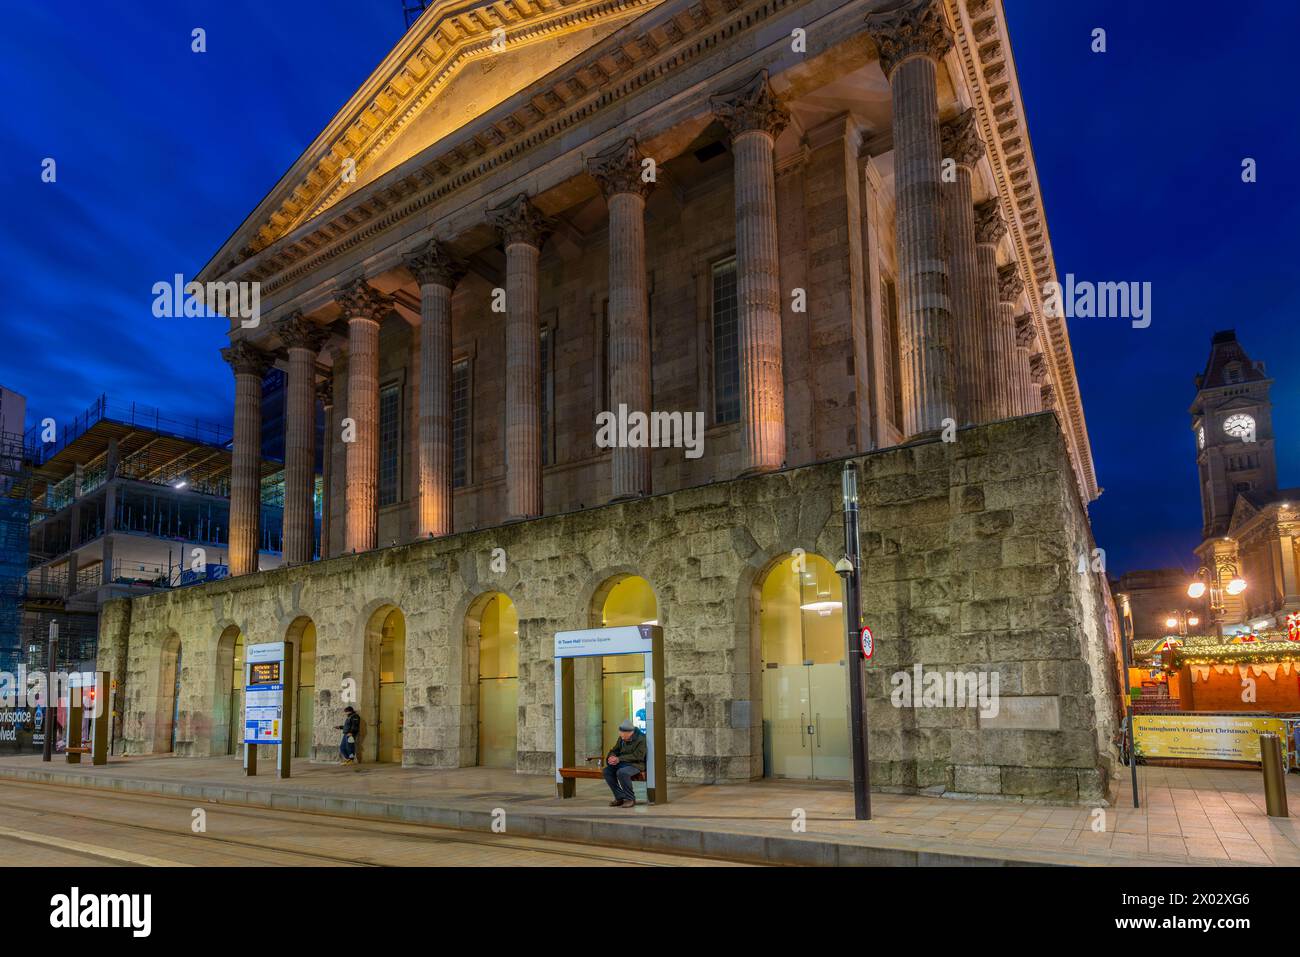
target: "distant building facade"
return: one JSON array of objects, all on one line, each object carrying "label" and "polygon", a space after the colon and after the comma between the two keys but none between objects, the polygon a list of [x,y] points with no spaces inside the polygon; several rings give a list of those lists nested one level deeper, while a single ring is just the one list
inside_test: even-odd
[{"label": "distant building facade", "polygon": [[[56,428],[52,439],[39,424],[27,432],[26,445],[31,472],[29,527],[25,531],[28,556],[23,593],[23,657],[30,666],[43,668],[50,621],[59,622],[60,658],[72,667],[93,668],[99,607],[110,598],[143,594],[221,578],[228,574],[230,431],[227,426],[171,416],[158,409],[99,397],[81,416]],[[271,569],[280,563],[279,463],[261,460],[262,536],[258,543],[258,565]]]},{"label": "distant building facade", "polygon": [[1164,569],[1132,571],[1111,585],[1115,593],[1129,595],[1136,641],[1156,638],[1159,630],[1165,635],[1208,634],[1234,635],[1246,632],[1286,629],[1288,617],[1300,611],[1300,488],[1279,488],[1269,379],[1263,362],[1249,356],[1233,329],[1214,333],[1204,371],[1195,377],[1196,395],[1188,411],[1202,507],[1202,540],[1195,550],[1193,570]]},{"label": "distant building facade", "polygon": [[[1210,585],[1223,591],[1221,620],[1226,629],[1260,630],[1285,627],[1287,615],[1300,611],[1300,488],[1279,488],[1270,389],[1274,381],[1266,375],[1264,363],[1249,356],[1232,329],[1214,334],[1205,370],[1196,378],[1197,394],[1189,411],[1196,450],[1203,514],[1203,541],[1195,552]],[[1234,578],[1243,580],[1247,587],[1234,596],[1226,587]]]}]

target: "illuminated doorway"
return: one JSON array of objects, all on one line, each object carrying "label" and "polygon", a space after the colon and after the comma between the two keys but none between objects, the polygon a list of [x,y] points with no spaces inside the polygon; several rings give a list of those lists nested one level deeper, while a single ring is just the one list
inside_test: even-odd
[{"label": "illuminated doorway", "polygon": [[[639,654],[603,656],[601,660],[601,739],[607,749],[616,738],[619,724],[629,718],[644,732],[646,728],[646,697],[644,656]],[[648,581],[642,577],[630,575],[608,581],[597,594],[596,599],[601,627],[609,627],[646,624],[659,624],[657,599]]]},{"label": "illuminated doorway", "polygon": [[764,769],[765,776],[825,780],[847,780],[851,774],[847,704],[847,681],[841,583],[831,564],[819,555],[800,553],[777,564],[767,575],[761,589],[760,616]]},{"label": "illuminated doorway", "polygon": [[480,600],[478,612],[469,615],[467,640],[472,643],[477,636],[477,758],[479,766],[515,769],[517,764],[518,686],[518,647],[519,633],[518,612],[512,600],[504,593],[495,593]]},{"label": "illuminated doorway", "polygon": [[156,738],[155,750],[164,753],[175,752],[179,719],[179,707],[182,667],[180,638],[172,633],[163,643],[160,666],[159,699],[159,732]]},{"label": "illuminated doorway", "polygon": [[[242,751],[244,722],[243,717],[245,639],[241,631],[235,626],[230,626],[223,634],[219,648],[219,656],[224,666],[220,670],[221,684],[220,692],[226,709],[224,733],[226,747],[222,750],[229,755],[241,755]],[[230,648],[230,663],[228,669],[224,665],[226,645]]]},{"label": "illuminated doorway", "polygon": [[403,705],[405,670],[406,625],[404,615],[394,607],[384,618],[380,631],[377,678],[377,754],[375,760],[384,763],[401,763],[404,716]]},{"label": "illuminated doorway", "polygon": [[294,700],[294,758],[310,759],[313,743],[314,719],[314,696],[315,660],[317,637],[315,624],[310,618],[300,617],[290,627],[287,639],[293,650],[295,661],[293,677],[297,690]]}]

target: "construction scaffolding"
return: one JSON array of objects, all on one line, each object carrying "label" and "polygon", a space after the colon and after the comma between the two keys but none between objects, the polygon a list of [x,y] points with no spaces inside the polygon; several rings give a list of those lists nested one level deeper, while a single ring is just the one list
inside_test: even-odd
[{"label": "construction scaffolding", "polygon": [[13,672],[23,655],[22,638],[23,603],[25,596],[28,565],[29,529],[31,506],[32,476],[29,457],[25,453],[22,434],[0,433],[0,670]]}]

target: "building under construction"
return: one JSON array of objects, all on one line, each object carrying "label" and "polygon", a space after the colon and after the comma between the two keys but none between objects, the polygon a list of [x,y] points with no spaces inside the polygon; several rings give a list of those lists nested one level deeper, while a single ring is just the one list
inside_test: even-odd
[{"label": "building under construction", "polygon": [[[226,576],[232,431],[225,425],[172,416],[155,408],[100,397],[81,415],[58,431],[53,441],[44,441],[39,426],[27,432],[26,443],[30,509],[28,542],[30,552],[22,604],[21,641],[29,667],[44,667],[50,620],[59,621],[59,660],[66,668],[93,668],[99,606],[106,600],[222,578]],[[281,560],[283,485],[282,449],[279,457],[263,456],[259,567],[277,568]]]}]

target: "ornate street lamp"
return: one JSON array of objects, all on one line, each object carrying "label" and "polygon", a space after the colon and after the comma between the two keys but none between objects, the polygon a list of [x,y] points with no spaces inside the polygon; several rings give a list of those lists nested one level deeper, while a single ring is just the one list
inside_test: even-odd
[{"label": "ornate street lamp", "polygon": [[1206,599],[1209,625],[1217,629],[1226,610],[1225,594],[1234,597],[1243,593],[1247,587],[1246,579],[1234,576],[1226,585],[1221,584],[1218,575],[1212,575],[1208,567],[1203,565],[1197,572],[1197,577],[1187,586],[1187,596],[1193,599]]}]

